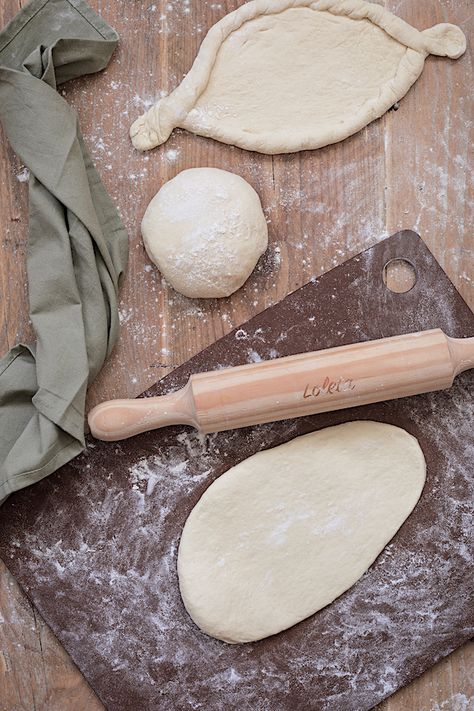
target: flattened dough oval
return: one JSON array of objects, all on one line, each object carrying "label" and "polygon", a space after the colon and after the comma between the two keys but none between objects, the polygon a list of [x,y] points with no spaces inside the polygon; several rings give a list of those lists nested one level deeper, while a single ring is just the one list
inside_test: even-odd
[{"label": "flattened dough oval", "polygon": [[256,454],[227,471],[211,485],[191,512],[185,524],[179,548],[178,567],[180,590],[186,608],[195,623],[207,634],[230,643],[255,641],[287,629],[329,604],[350,587],[364,574],[415,507],[424,486],[426,469],[424,455],[416,439],[399,427],[376,422],[358,421],[335,426],[297,438],[281,446]]}]

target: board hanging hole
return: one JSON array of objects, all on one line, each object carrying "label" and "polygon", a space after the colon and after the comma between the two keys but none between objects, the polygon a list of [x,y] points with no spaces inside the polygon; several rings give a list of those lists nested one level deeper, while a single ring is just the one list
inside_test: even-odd
[{"label": "board hanging hole", "polygon": [[388,261],[383,268],[383,281],[386,287],[391,291],[398,294],[408,293],[415,286],[417,279],[416,269],[412,262],[405,258],[395,258]]}]

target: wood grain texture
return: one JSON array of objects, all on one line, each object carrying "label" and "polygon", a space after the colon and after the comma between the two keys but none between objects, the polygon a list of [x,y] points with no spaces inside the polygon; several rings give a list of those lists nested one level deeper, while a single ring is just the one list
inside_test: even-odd
[{"label": "wood grain texture", "polygon": [[[79,80],[61,90],[78,111],[84,135],[108,190],[116,201],[130,234],[130,265],[121,295],[122,334],[118,346],[90,392],[90,405],[112,397],[132,397],[210,343],[294,289],[398,229],[411,228],[419,232],[469,304],[474,308],[474,199],[472,161],[473,94],[472,90],[474,17],[471,0],[387,0],[384,6],[421,29],[446,20],[461,25],[468,38],[468,51],[460,61],[428,58],[423,75],[398,108],[343,143],[317,151],[285,156],[261,156],[176,131],[165,145],[148,155],[132,151],[128,137],[128,125],[164,91],[174,89],[189,68],[208,27],[243,2],[202,0],[89,0],[92,5],[120,32],[121,44],[108,69],[100,75]],[[186,167],[213,166],[232,170],[248,180],[259,193],[269,222],[270,248],[243,289],[228,299],[217,301],[191,301],[173,292],[147,260],[139,237],[139,223],[148,202],[162,184]],[[102,708],[79,673],[2,565],[0,569],[0,711],[92,711]],[[28,320],[25,257],[27,234],[27,191],[23,167],[12,154],[0,130],[0,355],[18,341],[29,341],[33,337]],[[379,711],[471,711],[474,707],[474,645],[470,643],[379,706]],[[10,20],[24,2],[4,0],[0,4],[0,26]]]},{"label": "wood grain texture", "polygon": [[[7,143],[3,129],[0,123],[0,288],[0,351],[1,355],[21,340],[28,342],[33,339],[33,332],[29,325],[28,312],[27,283],[25,256],[27,241],[28,205],[26,183],[22,184],[15,176],[23,176],[21,164]],[[20,0],[6,0],[0,6],[0,27],[20,9]]]}]

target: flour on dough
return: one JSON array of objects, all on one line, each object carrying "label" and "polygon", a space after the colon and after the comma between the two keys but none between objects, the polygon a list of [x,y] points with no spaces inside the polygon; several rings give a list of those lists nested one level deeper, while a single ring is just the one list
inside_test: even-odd
[{"label": "flour on dough", "polygon": [[416,439],[399,427],[371,421],[357,421],[329,428],[300,437],[278,447],[253,455],[225,473],[210,486],[190,513],[183,530],[178,557],[179,584],[185,606],[195,623],[207,634],[230,643],[254,641],[287,629],[327,605],[349,588],[364,574],[415,507],[424,486],[426,469],[424,455]]},{"label": "flour on dough", "polygon": [[465,52],[466,38],[458,26],[444,23],[420,32],[379,5],[361,0],[253,0],[226,16],[211,28],[204,40],[191,70],[177,88],[134,122],[130,132],[134,146],[143,151],[166,142],[175,126],[250,150],[271,154],[318,148],[345,139],[379,117],[404,96],[421,73],[428,53],[457,58]]},{"label": "flour on dough", "polygon": [[183,171],[163,186],[149,204],[142,222],[142,234],[148,254],[167,280],[176,290],[189,297],[200,298],[226,297],[241,287],[251,274],[259,258],[266,250],[268,243],[268,228],[259,197],[253,188],[239,176],[223,170],[212,168],[197,168]]}]

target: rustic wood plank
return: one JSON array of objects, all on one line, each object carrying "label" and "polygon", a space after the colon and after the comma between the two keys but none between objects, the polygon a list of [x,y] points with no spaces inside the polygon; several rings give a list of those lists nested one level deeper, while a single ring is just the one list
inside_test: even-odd
[{"label": "rustic wood plank", "polygon": [[[474,304],[472,155],[467,155],[472,142],[472,52],[458,62],[429,58],[422,79],[394,111],[343,143],[319,151],[288,156],[264,157],[176,131],[166,145],[145,156],[130,149],[128,124],[163,91],[171,91],[188,70],[206,30],[223,15],[243,3],[239,0],[188,2],[177,0],[91,0],[91,4],[118,30],[123,40],[110,67],[99,76],[85,78],[62,90],[77,109],[86,140],[109,191],[116,201],[130,234],[130,266],[121,294],[122,334],[118,346],[90,393],[90,404],[115,396],[134,396],[208,344],[318,274],[338,264],[397,228],[417,228],[469,304]],[[164,182],[185,168],[206,165],[227,168],[245,177],[259,191],[269,223],[270,247],[254,275],[240,292],[219,302],[191,301],[173,292],[147,260],[140,240],[139,223],[148,201]],[[0,564],[0,711],[70,711],[103,708],[81,675],[5,569]],[[28,322],[25,258],[27,231],[27,190],[23,168],[8,147],[0,131],[0,354],[19,340],[32,340]],[[473,704],[474,644],[459,650],[380,706],[381,711],[470,711]],[[472,38],[473,21],[470,0],[386,0],[387,7],[421,28],[446,20],[458,22]],[[0,7],[0,26],[16,14],[20,0],[4,0]]]},{"label": "rustic wood plank", "polygon": [[447,1],[427,0],[416,2],[409,0],[389,0],[387,4],[389,9],[417,27],[422,28],[441,22],[451,22],[460,26],[468,37],[468,47],[465,55],[456,61],[433,57],[427,59],[422,77],[400,104],[400,110],[386,115],[386,229],[391,233],[403,228],[412,228],[420,234],[452,281],[472,308],[474,304],[474,241],[472,231],[474,220],[474,183],[473,160],[474,132],[474,95],[472,91],[472,79],[474,68],[474,54],[472,44],[474,21],[473,6],[470,0]]},{"label": "rustic wood plank", "polygon": [[[28,314],[27,282],[25,261],[27,238],[28,205],[27,192],[27,175],[19,161],[7,143],[3,130],[0,123],[0,214],[1,218],[0,237],[1,242],[0,277],[0,355],[20,340],[27,342],[33,340],[33,333],[29,325]],[[21,6],[20,0],[5,0],[0,5],[0,28],[17,13]],[[13,283],[16,288],[10,288]]]}]

